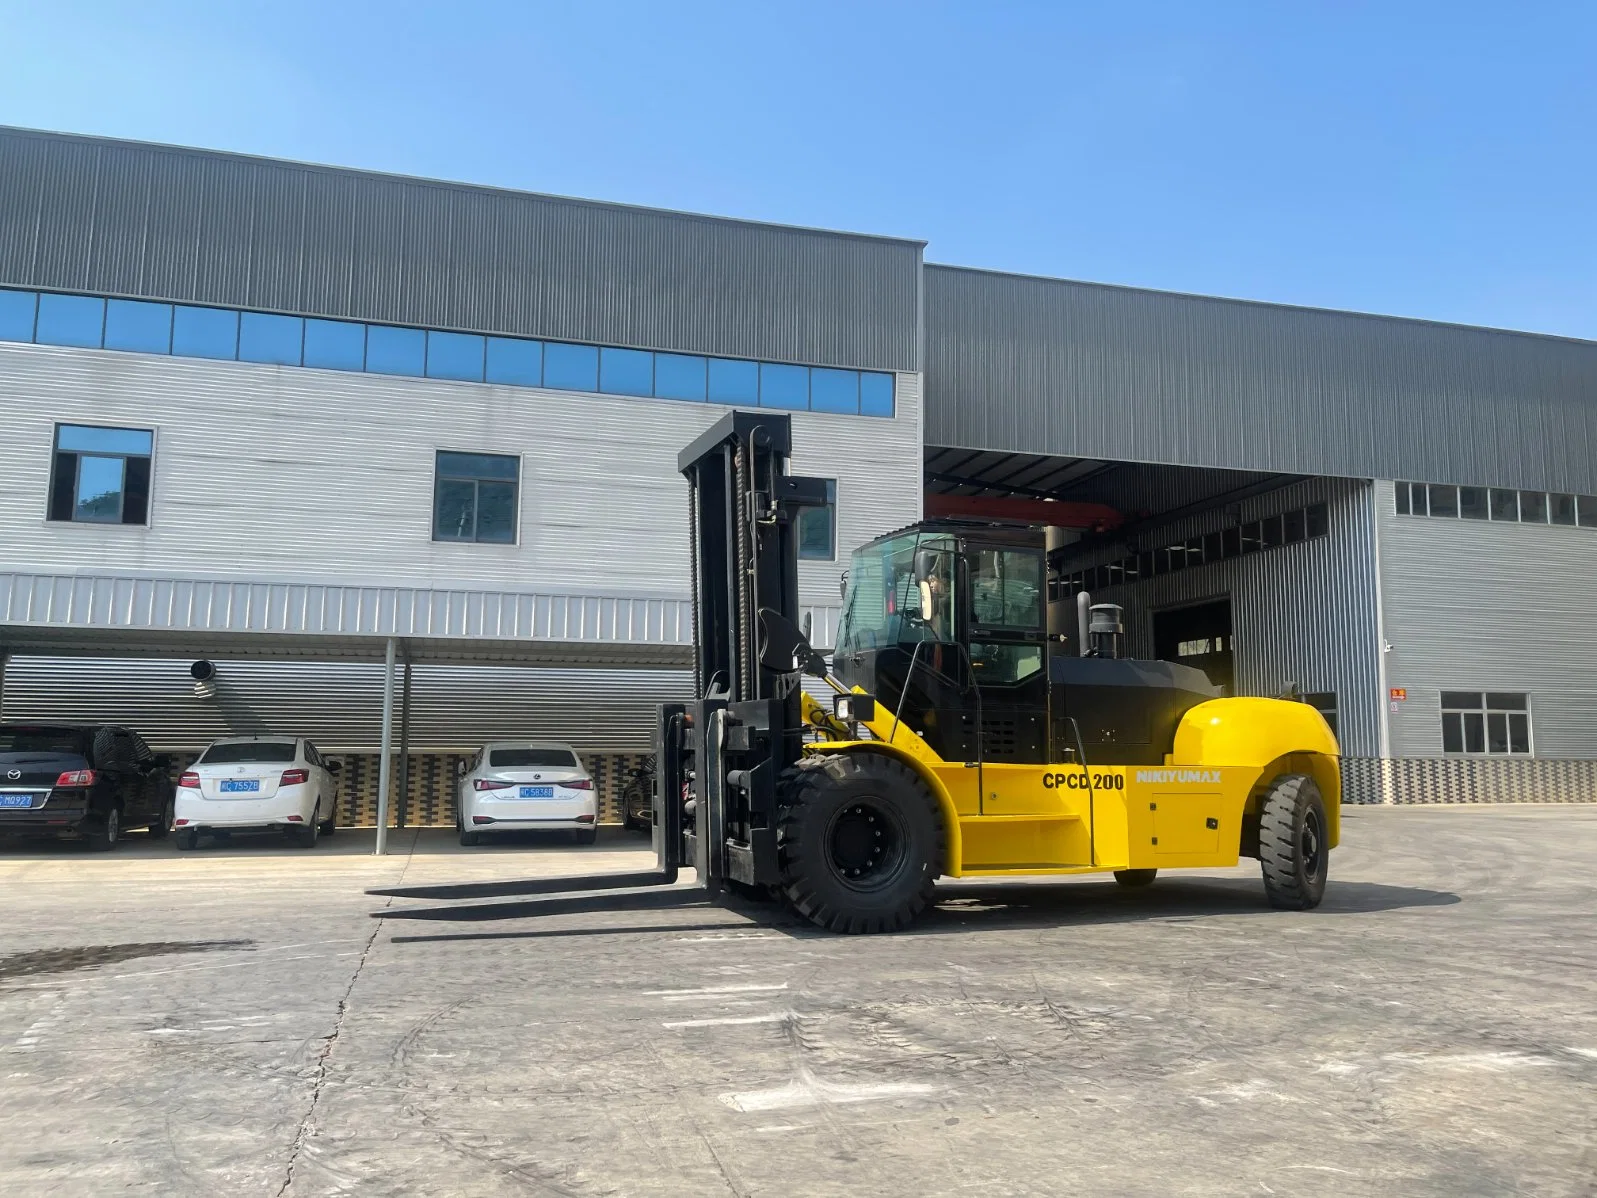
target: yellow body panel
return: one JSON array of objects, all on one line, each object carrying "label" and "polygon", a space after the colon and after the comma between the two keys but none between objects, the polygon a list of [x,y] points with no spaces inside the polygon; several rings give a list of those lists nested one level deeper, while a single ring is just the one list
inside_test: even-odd
[{"label": "yellow body panel", "polygon": [[1171,752],[1162,766],[1116,765],[969,763],[944,761],[913,731],[879,708],[877,718],[865,723],[875,740],[843,740],[846,730],[806,696],[806,719],[835,738],[808,746],[810,752],[877,752],[890,754],[916,770],[937,798],[948,832],[947,876],[1012,876],[1226,866],[1237,864],[1245,816],[1255,815],[1262,790],[1283,773],[1307,773],[1316,779],[1324,800],[1331,846],[1338,842],[1340,789],[1336,740],[1318,711],[1302,703],[1244,697],[1209,700],[1185,713]]}]

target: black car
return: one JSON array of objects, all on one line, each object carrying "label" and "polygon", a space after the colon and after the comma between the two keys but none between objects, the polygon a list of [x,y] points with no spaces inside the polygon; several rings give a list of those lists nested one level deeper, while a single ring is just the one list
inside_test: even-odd
[{"label": "black car", "polygon": [[154,754],[139,736],[118,726],[35,723],[0,723],[0,836],[82,837],[93,849],[110,850],[127,828],[148,828],[153,836],[165,836],[171,826],[174,797],[170,758]]}]

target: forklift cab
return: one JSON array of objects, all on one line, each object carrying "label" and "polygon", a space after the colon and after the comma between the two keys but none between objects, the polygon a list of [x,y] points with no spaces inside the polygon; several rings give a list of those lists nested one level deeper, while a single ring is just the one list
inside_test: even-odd
[{"label": "forklift cab", "polygon": [[871,542],[853,554],[833,669],[839,681],[873,694],[945,759],[950,761],[1039,762],[1049,760],[1045,550],[1043,530],[928,521]]}]

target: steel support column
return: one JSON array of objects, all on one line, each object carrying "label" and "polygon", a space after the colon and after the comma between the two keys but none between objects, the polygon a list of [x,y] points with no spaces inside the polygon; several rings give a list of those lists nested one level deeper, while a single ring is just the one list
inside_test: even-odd
[{"label": "steel support column", "polygon": [[409,740],[412,686],[412,665],[407,655],[403,665],[400,711],[399,766],[396,826],[402,829],[407,826],[408,808],[410,793],[410,781]]},{"label": "steel support column", "polygon": [[389,821],[394,693],[394,678],[397,643],[395,638],[389,637],[386,642],[383,683],[383,700],[377,805],[377,822],[375,855],[385,855],[387,850],[387,830]]}]

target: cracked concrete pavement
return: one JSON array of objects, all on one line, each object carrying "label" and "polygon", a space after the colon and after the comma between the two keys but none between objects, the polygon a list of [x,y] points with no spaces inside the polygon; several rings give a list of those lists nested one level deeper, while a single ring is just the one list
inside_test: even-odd
[{"label": "cracked concrete pavement", "polygon": [[864,940],[820,935],[770,909],[685,908],[481,922],[372,921],[366,887],[640,867],[643,841],[613,832],[590,850],[530,843],[462,851],[444,831],[395,833],[389,858],[370,857],[370,835],[345,831],[311,852],[264,843],[184,854],[134,837],[115,855],[90,855],[68,846],[0,846],[0,1120],[0,1189],[8,1194],[917,1195],[967,1194],[1597,1195],[1597,806],[1351,810],[1324,908],[1305,914],[1266,911],[1254,867],[1166,877],[1142,893],[1091,880],[1060,885],[946,884],[939,908],[909,934]]}]

